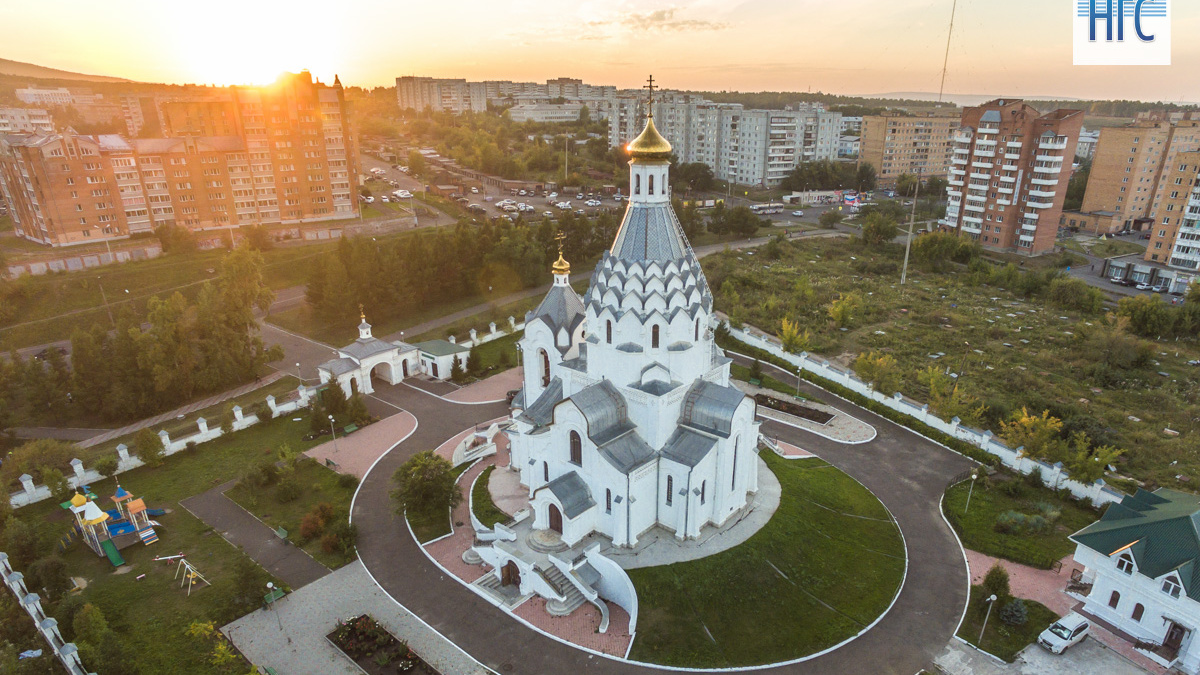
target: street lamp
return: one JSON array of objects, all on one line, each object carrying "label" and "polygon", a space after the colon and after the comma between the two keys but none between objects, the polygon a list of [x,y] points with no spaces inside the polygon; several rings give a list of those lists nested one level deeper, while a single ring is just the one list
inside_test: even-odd
[{"label": "street lamp", "polygon": [[267,596],[268,600],[268,604],[275,612],[280,631],[283,630],[281,618],[275,606],[276,599],[274,586],[273,582],[268,582],[266,585],[268,592]]},{"label": "street lamp", "polygon": [[969,509],[970,500],[973,493],[973,487],[978,476],[978,471],[973,471],[971,475],[971,484],[969,490],[968,497],[964,510],[965,515]]},{"label": "street lamp", "polygon": [[799,398],[800,394],[800,386],[802,367],[798,366],[796,372],[796,397]]},{"label": "street lamp", "polygon": [[981,647],[984,633],[986,629],[987,623],[990,616],[990,612],[997,598],[998,597],[994,594],[985,600],[988,604],[988,608],[979,637],[978,643]]},{"label": "street lamp", "polygon": [[303,384],[303,380],[301,370],[301,364],[300,362],[296,362],[297,373],[298,379],[299,379],[301,384]]},{"label": "street lamp", "polygon": [[[115,322],[112,315],[110,306],[109,306],[106,295],[101,282],[101,277],[98,275],[97,280],[98,286],[101,292],[106,311],[110,320],[110,324],[115,328]],[[127,289],[125,293],[128,293]]]},{"label": "street lamp", "polygon": [[[331,413],[328,417],[331,427],[331,434],[333,438],[334,448],[334,453],[337,454],[338,447],[336,441],[336,433],[334,425],[334,417]],[[340,385],[335,382],[335,386],[340,386]]]}]

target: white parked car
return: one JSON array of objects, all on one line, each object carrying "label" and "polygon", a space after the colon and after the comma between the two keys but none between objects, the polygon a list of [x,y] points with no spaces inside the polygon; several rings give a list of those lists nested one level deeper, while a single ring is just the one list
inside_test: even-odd
[{"label": "white parked car", "polygon": [[553,217],[553,215],[554,215],[552,211],[543,211],[542,215],[546,217]]},{"label": "white parked car", "polygon": [[792,215],[796,217],[803,217],[805,212],[801,210],[797,210],[792,212]]},{"label": "white parked car", "polygon": [[1087,619],[1076,613],[1072,612],[1060,619],[1040,634],[1038,644],[1055,654],[1061,654],[1068,648],[1082,641],[1088,634],[1090,625]]},{"label": "white parked car", "polygon": [[551,192],[547,197],[549,200],[553,200],[557,199],[559,193],[555,192]]},{"label": "white parked car", "polygon": [[399,170],[404,173],[409,173],[410,169],[408,166],[401,166],[400,165]]},{"label": "white parked car", "polygon": [[386,203],[390,203],[391,199],[386,195],[382,195],[380,198],[381,202]]},{"label": "white parked car", "polygon": [[367,196],[366,198],[366,202],[369,203],[373,203],[375,200],[374,196]]},{"label": "white parked car", "polygon": [[523,189],[522,189],[518,191],[518,195],[522,196],[526,196],[527,195],[527,191]]},{"label": "white parked car", "polygon": [[585,204],[586,206],[593,207],[597,207],[601,205],[601,202],[593,199],[594,200],[588,200]]},{"label": "white parked car", "polygon": [[1135,287],[1136,290],[1151,290],[1154,288],[1150,284],[1144,283],[1138,283]]},{"label": "white parked car", "polygon": [[470,189],[472,194],[478,194],[479,192],[478,188],[476,187],[471,187],[471,189]]},{"label": "white parked car", "polygon": [[412,197],[411,191],[403,190],[398,190],[393,193],[395,197],[402,199],[408,199]]}]

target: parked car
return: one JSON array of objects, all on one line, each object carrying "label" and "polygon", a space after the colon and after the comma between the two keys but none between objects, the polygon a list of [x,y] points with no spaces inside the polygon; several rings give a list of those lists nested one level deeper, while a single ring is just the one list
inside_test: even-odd
[{"label": "parked car", "polygon": [[401,166],[400,165],[399,170],[404,173],[409,173],[410,169],[408,166]]},{"label": "parked car", "polygon": [[1085,618],[1075,612],[1071,612],[1053,624],[1039,635],[1038,644],[1055,654],[1060,654],[1070,647],[1084,640],[1089,632],[1090,624]]},{"label": "parked car", "polygon": [[1135,287],[1136,290],[1151,290],[1154,288],[1150,284],[1144,283],[1137,283]]},{"label": "parked car", "polygon": [[375,200],[374,196],[367,196],[364,200],[368,203],[373,203]]},{"label": "parked car", "polygon": [[585,197],[583,193],[580,193],[576,195],[576,199],[581,201],[585,199]]},{"label": "parked car", "polygon": [[542,215],[546,217],[553,217],[553,215],[554,215],[552,211],[544,211],[543,210]]},{"label": "parked car", "polygon": [[801,210],[797,210],[792,212],[792,215],[796,217],[803,217],[805,212]]},{"label": "parked car", "polygon": [[479,192],[478,188],[476,187],[471,187],[470,190],[472,194],[478,194]]},{"label": "parked car", "polygon": [[390,199],[387,195],[383,195],[380,197],[380,201],[384,203],[390,203]]}]

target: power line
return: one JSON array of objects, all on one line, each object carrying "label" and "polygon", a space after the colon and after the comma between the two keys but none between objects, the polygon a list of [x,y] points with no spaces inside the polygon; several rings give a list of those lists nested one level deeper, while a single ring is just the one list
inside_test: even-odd
[{"label": "power line", "polygon": [[948,63],[948,59],[953,29],[957,0],[953,0],[952,9],[950,20],[943,66],[941,81],[939,88],[938,102],[942,104],[943,100],[944,87]]}]

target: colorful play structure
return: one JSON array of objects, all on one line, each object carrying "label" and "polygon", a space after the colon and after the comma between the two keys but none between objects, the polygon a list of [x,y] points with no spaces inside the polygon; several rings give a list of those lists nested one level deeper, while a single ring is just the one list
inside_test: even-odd
[{"label": "colorful play structure", "polygon": [[158,509],[148,509],[142,498],[136,498],[118,484],[116,493],[110,498],[115,508],[105,510],[96,505],[97,496],[86,486],[82,486],[83,492],[75,494],[69,502],[65,502],[60,506],[71,511],[75,517],[74,530],[80,537],[97,555],[108,558],[115,567],[126,563],[118,551],[138,542],[148,545],[159,541],[154,526],[161,526],[159,522],[149,519],[153,515],[161,515],[165,511]]}]

